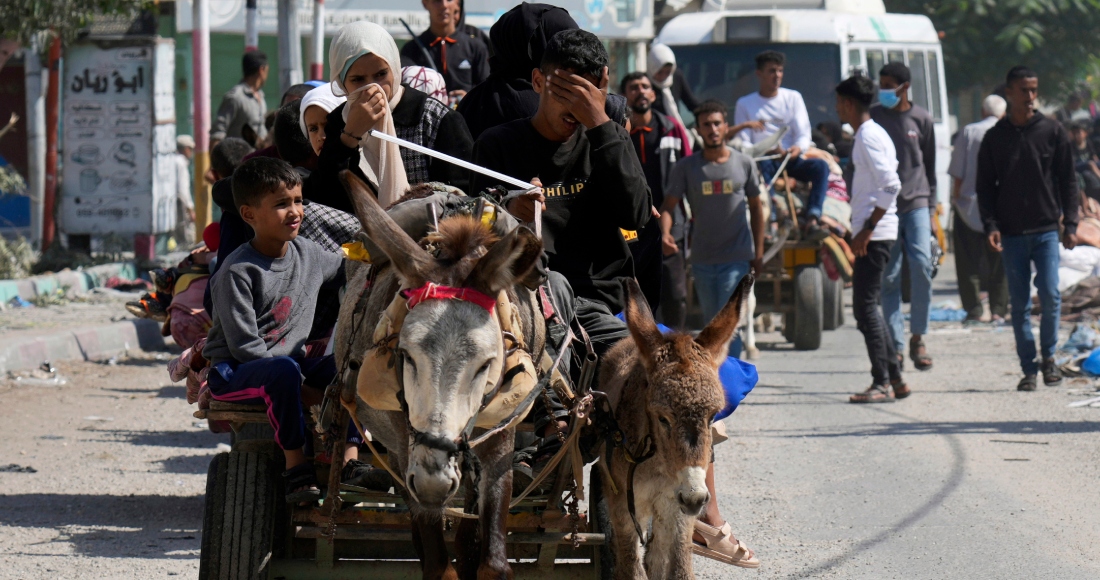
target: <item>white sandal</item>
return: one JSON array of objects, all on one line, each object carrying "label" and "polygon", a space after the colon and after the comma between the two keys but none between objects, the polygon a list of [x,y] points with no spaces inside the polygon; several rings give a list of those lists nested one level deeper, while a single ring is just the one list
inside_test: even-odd
[{"label": "white sandal", "polygon": [[696,520],[694,528],[705,540],[705,546],[693,541],[692,545],[693,553],[739,567],[751,569],[759,568],[761,564],[749,548],[739,540],[733,537],[729,523],[725,522],[721,527],[717,528]]}]

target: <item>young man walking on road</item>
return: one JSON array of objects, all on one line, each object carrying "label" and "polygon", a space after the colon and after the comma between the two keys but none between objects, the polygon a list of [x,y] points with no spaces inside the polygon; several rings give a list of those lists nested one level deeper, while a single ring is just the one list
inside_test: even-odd
[{"label": "young man walking on road", "polygon": [[[650,77],[644,72],[635,72],[624,76],[620,88],[630,109],[631,139],[651,191],[654,207],[662,207],[666,187],[677,161],[691,154],[690,140],[682,127],[653,107],[657,97]],[[686,282],[684,242],[686,218],[682,207],[678,205],[672,212],[672,236],[675,244],[662,244],[662,233],[658,220],[651,220],[638,234],[638,238],[629,246],[635,263],[636,276],[653,312],[660,312],[663,324],[681,330],[685,327],[686,309]]]},{"label": "young man walking on road", "polygon": [[976,188],[980,211],[988,241],[994,250],[1002,253],[1007,280],[1017,352],[1024,376],[1016,387],[1022,391],[1035,391],[1040,367],[1030,321],[1031,264],[1035,267],[1035,281],[1042,311],[1040,330],[1041,366],[1045,385],[1061,385],[1062,377],[1053,357],[1058,338],[1061,301],[1058,285],[1059,251],[1059,220],[1064,228],[1061,244],[1069,250],[1076,246],[1080,205],[1071,146],[1067,133],[1061,124],[1037,111],[1038,79],[1035,72],[1021,65],[1010,70],[1006,79],[1006,96],[1010,113],[987,132],[979,150],[977,184]]},{"label": "young man walking on road", "polygon": [[898,162],[897,172],[901,181],[901,189],[897,199],[898,233],[886,270],[882,293],[883,312],[897,353],[904,352],[904,319],[901,310],[902,254],[908,257],[911,289],[911,309],[909,354],[917,370],[929,370],[933,365],[922,339],[927,332],[932,291],[932,257],[931,253],[932,217],[931,209],[936,203],[936,187],[934,122],[929,112],[909,101],[910,71],[903,63],[890,62],[880,70],[879,106],[871,107],[871,118],[887,132],[893,142]]},{"label": "young man walking on road", "polygon": [[[953,178],[952,202],[955,208],[953,233],[956,269],[960,298],[969,323],[979,321],[983,313],[980,291],[983,286],[988,289],[991,320],[994,324],[1004,323],[1008,309],[1008,290],[1001,256],[990,247],[986,239],[978,206],[976,187],[979,148],[986,133],[1004,116],[1007,106],[1005,100],[997,95],[990,95],[984,101],[982,107],[984,119],[966,126],[959,132],[955,142],[948,172]],[[986,263],[988,275],[982,273],[982,261]]]},{"label": "young man walking on road", "polygon": [[855,169],[851,192],[852,223],[855,234],[851,248],[856,256],[853,277],[853,313],[859,329],[864,336],[871,364],[872,384],[867,390],[849,397],[851,403],[884,403],[907,397],[911,393],[904,382],[894,346],[878,306],[885,270],[898,234],[897,197],[902,185],[897,172],[898,162],[892,140],[886,131],[871,119],[869,111],[875,88],[871,80],[862,76],[853,76],[840,83],[836,89],[836,108],[841,122],[849,124],[855,132],[852,160]]},{"label": "young man walking on road", "polygon": [[[781,87],[784,73],[785,54],[774,51],[766,51],[756,56],[756,73],[759,83],[759,91],[741,97],[736,103],[734,122],[739,125],[751,123],[738,134],[744,143],[757,143],[779,131],[783,127],[789,127],[789,132],[784,135],[776,152],[782,155],[791,154],[785,169],[792,178],[812,184],[805,212],[804,223],[811,235],[822,235],[818,225],[828,186],[829,168],[825,160],[804,158],[801,153],[811,147],[811,128],[805,103],[800,92]],[[765,180],[770,181],[783,163],[781,158],[763,161],[760,166]],[[763,122],[762,130],[751,124],[752,121]]]},{"label": "young man walking on road", "polygon": [[[704,148],[676,164],[664,196],[660,219],[664,246],[673,246],[677,244],[672,233],[673,212],[685,198],[691,207],[695,222],[692,240],[692,271],[705,325],[711,320],[727,302],[740,281],[753,267],[758,273],[762,267],[766,219],[754,163],[751,158],[726,146],[725,139],[728,129],[727,110],[721,102],[712,100],[703,102],[694,112]],[[731,355],[739,356],[741,342],[739,337],[734,340]]]}]

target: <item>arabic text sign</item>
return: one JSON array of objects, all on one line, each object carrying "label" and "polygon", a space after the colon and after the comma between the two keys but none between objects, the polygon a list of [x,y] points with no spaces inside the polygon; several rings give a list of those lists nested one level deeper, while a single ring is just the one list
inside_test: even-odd
[{"label": "arabic text sign", "polygon": [[89,44],[77,44],[66,50],[63,82],[63,182],[61,206],[61,223],[65,233],[149,233],[152,228],[153,113],[152,109],[153,49],[152,45],[102,48]]}]

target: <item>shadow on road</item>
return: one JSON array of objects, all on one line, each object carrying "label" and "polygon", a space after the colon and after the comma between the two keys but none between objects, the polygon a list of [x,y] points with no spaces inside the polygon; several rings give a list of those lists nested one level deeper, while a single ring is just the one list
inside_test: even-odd
[{"label": "shadow on road", "polygon": [[799,438],[827,438],[879,436],[922,435],[1010,434],[1020,435],[1033,434],[1070,434],[1100,432],[1100,422],[1090,421],[1071,422],[1065,421],[991,421],[989,422],[920,422],[854,425],[849,428],[830,426],[828,432],[818,432],[800,429],[790,434],[781,436]]},{"label": "shadow on road", "polygon": [[58,536],[45,542],[27,546],[24,552],[8,552],[17,557],[24,554],[49,555],[57,552],[57,547],[49,544],[68,543],[77,554],[95,557],[116,558],[133,558],[192,559],[199,546],[203,504],[203,496],[186,497],[151,495],[130,496],[43,494],[0,495],[0,525],[25,528],[47,528],[57,530]]},{"label": "shadow on road", "polygon": [[101,441],[108,442],[121,442],[133,445],[190,448],[208,448],[212,450],[220,442],[227,442],[227,435],[211,433],[207,430],[179,431],[139,431],[98,429],[91,432],[102,435]]}]

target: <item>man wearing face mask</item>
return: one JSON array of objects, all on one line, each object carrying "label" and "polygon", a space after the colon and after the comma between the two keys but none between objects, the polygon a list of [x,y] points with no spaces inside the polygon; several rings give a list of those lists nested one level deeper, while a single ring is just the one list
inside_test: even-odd
[{"label": "man wearing face mask", "polygon": [[892,247],[890,259],[884,274],[882,297],[883,312],[900,361],[904,359],[904,322],[901,310],[901,265],[903,251],[910,266],[911,300],[910,339],[909,354],[917,370],[929,370],[933,364],[921,337],[927,332],[932,291],[932,256],[931,251],[932,219],[931,208],[936,204],[936,189],[934,121],[928,111],[909,101],[910,69],[902,63],[892,62],[885,65],[879,73],[879,104],[871,108],[871,118],[889,134],[896,150],[901,188],[897,198],[898,240]]}]

